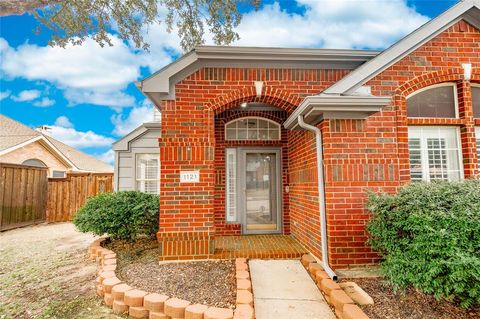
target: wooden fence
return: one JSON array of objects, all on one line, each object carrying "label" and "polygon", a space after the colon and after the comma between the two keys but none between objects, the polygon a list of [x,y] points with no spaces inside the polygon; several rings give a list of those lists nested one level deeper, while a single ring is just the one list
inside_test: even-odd
[{"label": "wooden fence", "polygon": [[0,163],[0,231],[11,229],[32,224],[44,222],[46,215],[47,191],[47,168],[42,168],[30,166]]},{"label": "wooden fence", "polygon": [[103,192],[113,192],[113,173],[67,173],[66,178],[47,178],[48,169],[30,166],[0,163],[0,231],[43,222],[56,222],[71,221],[78,210],[88,198]]},{"label": "wooden fence", "polygon": [[78,210],[85,202],[90,197],[105,192],[113,192],[113,173],[68,173],[66,178],[48,178],[48,199],[46,213],[46,218],[48,222],[54,222],[71,221]]}]

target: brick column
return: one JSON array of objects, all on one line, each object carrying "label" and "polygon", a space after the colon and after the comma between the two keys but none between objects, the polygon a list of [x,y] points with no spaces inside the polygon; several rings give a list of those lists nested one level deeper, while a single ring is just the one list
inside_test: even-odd
[{"label": "brick column", "polygon": [[[162,106],[162,136],[159,140],[161,169],[160,184],[160,209],[158,238],[161,250],[160,260],[204,258],[213,253],[214,247],[214,211],[213,202],[214,180],[214,147],[208,127],[209,120],[200,107],[185,112],[180,104],[170,101]],[[198,171],[200,175],[199,182],[193,183],[180,182],[180,171]]]},{"label": "brick column", "polygon": [[470,178],[476,176],[478,173],[478,161],[476,149],[475,124],[473,113],[473,108],[470,81],[463,81],[458,84],[458,97],[460,118],[463,118],[463,124],[461,127],[461,143],[463,158],[464,174],[465,178]]}]

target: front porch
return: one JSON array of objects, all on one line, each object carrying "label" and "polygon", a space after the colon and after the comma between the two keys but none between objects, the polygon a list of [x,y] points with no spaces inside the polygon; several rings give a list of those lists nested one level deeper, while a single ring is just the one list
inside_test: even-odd
[{"label": "front porch", "polygon": [[219,236],[215,237],[215,251],[212,258],[217,259],[248,258],[275,259],[288,259],[299,258],[308,251],[295,239],[290,235],[244,235],[242,236]]}]

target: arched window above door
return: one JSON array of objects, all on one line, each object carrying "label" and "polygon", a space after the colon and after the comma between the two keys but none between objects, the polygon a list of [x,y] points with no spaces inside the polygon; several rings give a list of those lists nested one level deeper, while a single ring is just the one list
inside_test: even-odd
[{"label": "arched window above door", "polygon": [[433,85],[419,90],[407,97],[407,117],[438,118],[458,118],[456,83],[441,83],[443,84]]},{"label": "arched window above door", "polygon": [[279,124],[271,120],[259,117],[244,117],[228,122],[225,126],[225,140],[281,140],[281,128]]}]

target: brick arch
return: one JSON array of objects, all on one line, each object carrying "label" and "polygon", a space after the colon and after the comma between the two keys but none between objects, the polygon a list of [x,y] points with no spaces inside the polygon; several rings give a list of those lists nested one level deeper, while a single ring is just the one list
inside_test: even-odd
[{"label": "brick arch", "polygon": [[254,85],[242,89],[229,92],[218,96],[209,103],[207,104],[206,109],[217,114],[229,109],[236,107],[243,102],[256,102],[269,104],[285,111],[290,115],[300,103],[302,98],[287,91],[281,89],[269,87],[264,87],[261,96],[257,96]]},{"label": "brick arch", "polygon": [[446,82],[455,82],[463,80],[463,75],[464,73],[463,68],[452,68],[426,73],[412,79],[406,82],[400,86],[396,89],[394,95],[400,97],[404,98],[420,89],[433,85]]},{"label": "brick arch", "polygon": [[[268,119],[273,121],[281,125],[285,120],[279,113],[287,114],[284,110],[272,111],[264,111],[248,110],[248,109],[244,111],[232,112],[228,114],[220,119],[220,122],[225,125],[227,123],[233,120],[239,119],[245,117],[256,117]],[[225,111],[228,112],[229,110]]]}]

